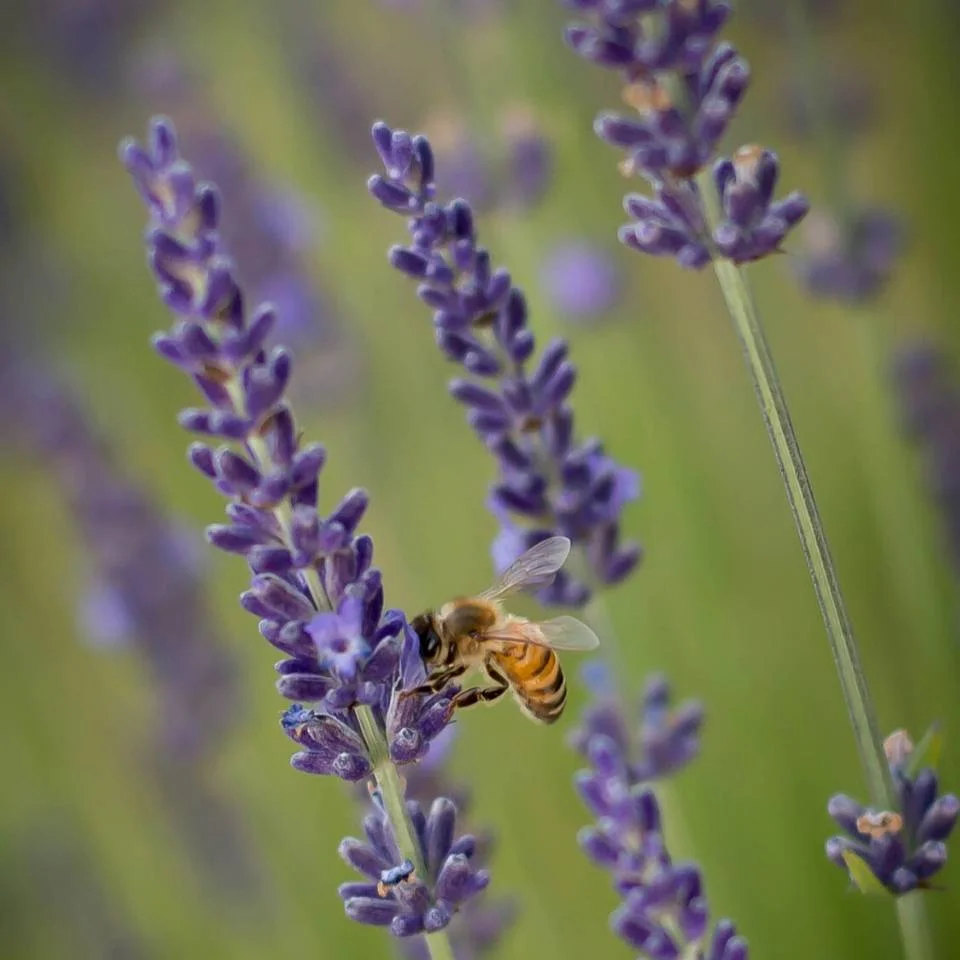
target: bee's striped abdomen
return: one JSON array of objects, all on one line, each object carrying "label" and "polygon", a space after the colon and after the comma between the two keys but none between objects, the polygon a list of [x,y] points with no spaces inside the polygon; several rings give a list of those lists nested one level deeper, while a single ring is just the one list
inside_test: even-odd
[{"label": "bee's striped abdomen", "polygon": [[566,699],[565,680],[557,654],[547,647],[531,644],[524,644],[511,660],[501,660],[500,664],[511,684],[515,695],[525,713],[533,719],[546,724],[554,723],[562,714]]}]

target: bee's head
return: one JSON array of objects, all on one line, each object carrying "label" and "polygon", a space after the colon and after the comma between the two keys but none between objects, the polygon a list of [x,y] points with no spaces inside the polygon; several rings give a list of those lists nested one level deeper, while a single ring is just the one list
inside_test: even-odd
[{"label": "bee's head", "polygon": [[435,628],[435,620],[432,614],[426,613],[417,616],[411,622],[411,627],[419,638],[421,658],[428,667],[439,659],[442,645],[440,638]]}]

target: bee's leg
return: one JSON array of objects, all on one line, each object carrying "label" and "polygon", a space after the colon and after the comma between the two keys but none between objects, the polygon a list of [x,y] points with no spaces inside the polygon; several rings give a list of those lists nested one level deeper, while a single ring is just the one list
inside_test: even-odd
[{"label": "bee's leg", "polygon": [[509,689],[509,685],[505,678],[491,672],[491,678],[496,685],[488,687],[475,687],[462,691],[455,695],[452,702],[454,709],[463,709],[481,703],[490,703],[496,701]]},{"label": "bee's leg", "polygon": [[430,676],[422,685],[403,692],[402,697],[414,695],[425,695],[438,692],[444,688],[450,681],[464,674],[468,668],[466,664],[455,664]]}]

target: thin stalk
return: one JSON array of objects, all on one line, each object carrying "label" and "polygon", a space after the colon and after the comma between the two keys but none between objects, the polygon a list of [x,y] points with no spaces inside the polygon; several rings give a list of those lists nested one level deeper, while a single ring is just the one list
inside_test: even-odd
[{"label": "thin stalk", "polygon": [[[895,809],[894,793],[873,704],[812,488],[774,362],[744,273],[727,258],[714,257],[715,272],[742,347],[769,437],[771,441],[826,629],[861,761],[866,774],[871,803],[880,809]],[[705,213],[711,232],[721,218],[720,203],[708,171],[698,179]]]},{"label": "thin stalk", "polygon": [[[405,798],[405,784],[397,768],[389,759],[387,743],[370,707],[357,705],[355,712],[373,764],[373,770],[384,809],[390,822],[401,855],[412,862],[418,876],[423,878],[427,876],[423,859],[407,809]],[[423,934],[432,960],[454,960],[454,954],[446,931]]]},{"label": "thin stalk", "polygon": [[923,892],[915,892],[897,898],[896,907],[902,941],[905,955],[911,960],[932,960],[935,956]]},{"label": "thin stalk", "polygon": [[[418,875],[423,879],[427,876],[423,859],[406,806],[404,781],[390,759],[386,740],[370,706],[356,705],[354,712],[370,757],[377,786],[400,853],[405,858],[412,862]],[[317,571],[311,567],[301,571],[316,608],[321,611],[330,611],[332,607],[328,594]],[[432,960],[455,960],[446,930],[423,935]],[[251,453],[261,469],[268,470],[272,465],[269,447],[261,438],[254,436],[249,443]],[[285,535],[289,535],[293,510],[287,500],[282,500],[273,510]],[[226,386],[235,408],[239,412],[246,410],[242,386],[238,378],[233,378]]]}]

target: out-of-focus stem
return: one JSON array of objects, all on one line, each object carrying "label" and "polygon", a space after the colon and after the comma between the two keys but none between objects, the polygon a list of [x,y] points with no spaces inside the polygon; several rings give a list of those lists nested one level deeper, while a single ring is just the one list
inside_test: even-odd
[{"label": "out-of-focus stem", "polygon": [[[741,344],[776,458],[826,629],[859,753],[867,778],[871,803],[880,809],[895,809],[895,803],[890,775],[868,686],[806,467],[771,352],[743,271],[726,258],[714,257],[715,272]],[[709,171],[698,179],[706,218],[711,232],[721,218],[720,204]]]}]

